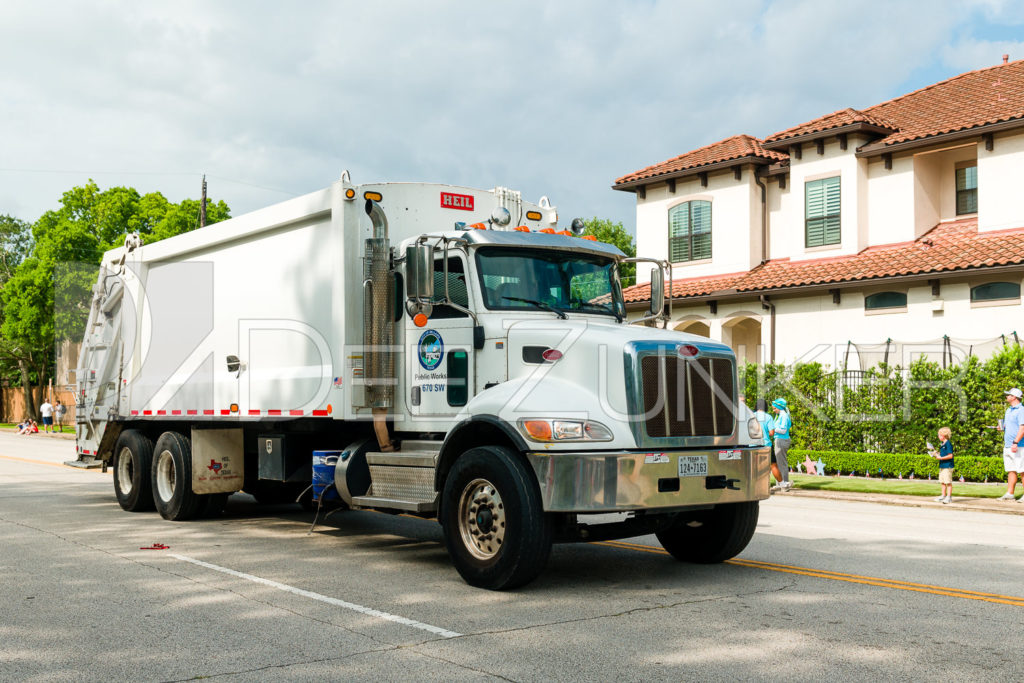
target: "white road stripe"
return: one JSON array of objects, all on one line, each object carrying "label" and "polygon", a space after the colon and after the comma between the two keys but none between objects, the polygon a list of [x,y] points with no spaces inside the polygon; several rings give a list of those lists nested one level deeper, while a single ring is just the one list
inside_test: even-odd
[{"label": "white road stripe", "polygon": [[174,558],[216,571],[264,585],[298,595],[357,612],[430,632],[445,638],[454,638],[464,635],[459,633],[389,613],[359,605],[256,576],[209,563],[185,556],[174,554],[169,555]]}]

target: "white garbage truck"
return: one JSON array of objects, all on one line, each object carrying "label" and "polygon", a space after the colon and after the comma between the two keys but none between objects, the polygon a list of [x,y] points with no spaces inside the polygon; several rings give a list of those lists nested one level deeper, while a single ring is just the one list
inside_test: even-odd
[{"label": "white garbage truck", "polygon": [[[353,184],[348,173],[325,189],[150,245],[129,234],[124,245],[105,254],[95,287],[77,374],[77,458],[112,468],[116,499],[126,511],[156,510],[168,521],[220,514],[229,495],[242,490],[262,502],[296,501],[310,485],[314,452],[334,470],[317,498],[343,508],[400,512],[438,520],[455,568],[471,585],[500,590],[525,584],[542,572],[554,542],[591,541],[654,534],[676,559],[700,563],[722,562],[743,550],[755,530],[759,501],[768,497],[769,454],[759,425],[739,399],[735,357],[727,345],[665,329],[665,262],[626,258],[619,249],[584,235],[581,220],[562,231],[547,197],[531,204],[507,188],[483,190],[428,183]],[[651,262],[652,310],[639,321],[627,322],[619,270],[628,261]]]}]

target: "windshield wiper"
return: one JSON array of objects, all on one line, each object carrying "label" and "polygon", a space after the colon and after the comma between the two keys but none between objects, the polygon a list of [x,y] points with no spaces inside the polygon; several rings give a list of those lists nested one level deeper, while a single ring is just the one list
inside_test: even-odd
[{"label": "windshield wiper", "polygon": [[613,315],[616,317],[617,322],[622,322],[622,319],[620,315],[613,306],[602,304],[596,304],[588,302],[575,302],[579,310],[590,309],[599,311]]},{"label": "windshield wiper", "polygon": [[502,298],[506,300],[521,302],[531,304],[543,310],[555,313],[560,319],[567,319],[567,315],[561,310],[552,306],[539,301],[517,297],[503,296]]}]

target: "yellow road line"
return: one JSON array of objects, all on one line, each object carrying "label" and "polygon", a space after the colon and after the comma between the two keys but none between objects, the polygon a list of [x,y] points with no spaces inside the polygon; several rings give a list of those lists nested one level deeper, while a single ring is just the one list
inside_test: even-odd
[{"label": "yellow road line", "polygon": [[63,464],[40,460],[23,458],[12,456],[0,455],[0,459],[33,464],[64,468],[64,469],[82,471],[90,471],[103,474],[101,468],[85,468],[69,467]]},{"label": "yellow road line", "polygon": [[[809,568],[738,558],[726,561],[733,565],[845,582],[901,590],[974,600],[1007,605],[1024,607],[1024,597],[1013,596],[889,579]],[[603,541],[594,544],[628,550],[667,555],[665,550],[649,546],[621,541]]]}]

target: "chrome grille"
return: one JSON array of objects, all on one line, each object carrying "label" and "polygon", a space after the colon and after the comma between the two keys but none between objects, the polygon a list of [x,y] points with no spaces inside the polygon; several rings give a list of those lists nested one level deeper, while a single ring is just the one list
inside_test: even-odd
[{"label": "chrome grille", "polygon": [[643,413],[642,418],[647,435],[654,438],[704,436],[725,436],[732,433],[734,424],[733,406],[734,394],[733,364],[729,359],[705,357],[693,360],[684,360],[675,355],[647,355],[640,360],[640,375]]}]

